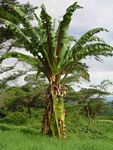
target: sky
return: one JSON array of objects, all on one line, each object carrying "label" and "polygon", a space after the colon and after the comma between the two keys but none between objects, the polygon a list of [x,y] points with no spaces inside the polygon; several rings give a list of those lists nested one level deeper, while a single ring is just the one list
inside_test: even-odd
[{"label": "sky", "polygon": [[[78,38],[83,34],[89,30],[96,27],[103,27],[109,30],[109,32],[105,32],[98,35],[101,37],[106,41],[113,46],[113,0],[78,0],[78,4],[82,6],[83,8],[76,11],[75,12],[73,16],[69,31],[72,35]],[[86,60],[85,61],[89,67],[90,79],[92,84],[98,84],[104,79],[111,79],[109,80],[113,81],[113,58],[109,58],[111,57],[107,58],[104,58],[103,63],[100,63],[96,61],[92,58],[89,58]],[[40,7],[42,3],[44,3],[46,7],[48,13],[54,18],[58,21],[62,19],[62,17],[65,12],[66,8],[70,5],[76,1],[73,0],[29,0],[30,4],[33,4],[34,6],[38,6]],[[29,1],[28,0],[19,0],[20,3],[24,3]]]}]

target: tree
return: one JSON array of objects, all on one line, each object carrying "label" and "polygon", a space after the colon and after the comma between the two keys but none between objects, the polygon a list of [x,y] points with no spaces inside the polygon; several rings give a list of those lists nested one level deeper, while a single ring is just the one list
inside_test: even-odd
[{"label": "tree", "polygon": [[[8,82],[10,81],[14,82],[13,81],[15,82],[16,79],[24,75],[25,76],[28,72],[32,70],[30,66],[28,68],[28,64],[23,62],[19,60],[15,60],[17,61],[13,63],[15,64],[10,64],[10,60],[11,61],[13,60],[12,59],[8,60],[8,64],[7,62],[5,66],[5,63],[2,64],[1,62],[0,71],[0,77],[1,75],[0,84],[0,90],[4,90],[7,85],[8,87]],[[15,66],[19,63],[21,63],[23,66],[22,70],[20,67],[19,69]],[[8,65],[10,66],[7,66]]]},{"label": "tree", "polygon": [[109,93],[106,91],[99,90],[94,88],[90,88],[86,89],[81,89],[78,94],[78,104],[81,105],[81,110],[82,114],[86,114],[84,115],[88,118],[89,124],[90,127],[92,124],[92,119],[94,119],[96,115],[98,115],[102,114],[105,110],[106,103],[103,101],[105,101],[105,97],[103,97],[111,93]]},{"label": "tree", "polygon": [[108,103],[105,101],[106,99],[105,95],[106,96],[110,95],[111,93],[107,92],[109,91],[109,86],[110,88],[113,84],[110,80],[104,80],[98,85],[90,85],[90,87],[88,88],[83,88],[78,91],[79,92],[75,92],[71,87],[70,89],[67,96],[65,97],[65,101],[68,103],[76,104],[77,105],[79,109],[79,113],[86,116],[88,119],[89,125],[90,127],[92,123],[92,119],[94,119],[96,115],[100,115],[104,114],[107,110]]},{"label": "tree", "polygon": [[[33,14],[38,7],[34,7],[28,3],[24,4],[18,4],[20,3],[16,0],[3,0],[1,4],[0,2],[1,12],[0,11],[2,17],[4,14],[3,12],[2,14],[2,9],[4,9],[4,6],[9,4],[13,4],[20,8],[30,20],[33,20],[34,17]],[[6,28],[0,24],[0,44],[1,44],[7,41],[7,40],[14,39],[15,39],[15,37],[13,33],[7,28]],[[19,25],[21,23],[16,17],[13,21],[17,22],[15,23]],[[9,50],[13,45],[15,43],[12,43],[10,47],[9,45]]]},{"label": "tree", "polygon": [[[60,21],[57,31],[52,23],[52,18],[48,14],[44,5],[42,3],[40,18],[34,12],[34,15],[38,23],[36,27],[34,28],[26,15],[19,8],[14,5],[10,4],[4,6],[0,8],[0,22],[15,35],[17,42],[34,56],[27,56],[20,53],[14,52],[10,52],[3,56],[2,59],[10,57],[16,57],[34,66],[38,71],[38,73],[43,72],[47,78],[49,82],[49,86],[47,90],[45,102],[45,111],[43,120],[42,131],[45,134],[56,136],[60,138],[66,138],[65,116],[64,105],[64,101],[63,99],[67,92],[67,88],[63,85],[61,81],[63,76],[65,78],[72,74],[75,76],[79,73],[83,77],[88,79],[87,66],[80,61],[88,56],[94,56],[98,60],[101,55],[107,56],[111,56],[113,48],[95,35],[101,31],[108,31],[103,28],[96,28],[89,31],[83,35],[80,39],[76,41],[75,38],[69,35],[68,32],[69,25],[71,21],[72,16],[75,10],[82,8],[76,2],[68,7],[63,17],[62,21]],[[21,22],[22,26],[18,26],[18,23],[15,22],[15,19]]]},{"label": "tree", "polygon": [[113,116],[113,100],[111,101],[110,102],[109,100],[107,109],[106,114],[108,114],[109,116]]},{"label": "tree", "polygon": [[[11,50],[12,47],[17,46],[15,47],[20,47],[19,43],[15,41],[16,37],[13,33],[14,32],[11,32],[9,28],[6,28],[0,21],[0,54],[2,57],[2,54],[6,53]],[[3,87],[3,85],[6,86],[7,82],[11,80],[14,80],[21,76],[26,74],[28,72],[32,70],[30,69],[28,69],[25,71],[22,70],[22,71],[16,69],[16,65],[21,62],[21,63],[25,64],[22,61],[18,60],[17,60],[14,65],[13,65],[9,67],[3,66],[4,65],[0,64],[0,76],[2,73],[6,74],[7,72],[7,78],[6,76],[1,80],[0,81],[0,86]],[[21,9],[30,20],[33,20],[34,16],[33,14],[38,7],[35,7],[29,4],[29,2],[25,3],[26,4],[21,4],[16,0],[2,0],[2,2],[0,2],[0,4],[1,10],[0,8],[1,17],[5,15],[4,14],[7,15],[7,13],[5,9],[4,8],[6,5],[11,4],[15,5]],[[21,22],[22,21],[20,21],[15,17],[13,21],[20,26]],[[3,13],[3,9],[6,12],[4,13]],[[4,50],[6,51],[3,51]]]},{"label": "tree", "polygon": [[45,87],[47,87],[47,84],[42,76],[37,77],[33,75],[29,75],[24,78],[27,80],[27,84],[21,87],[7,87],[4,91],[0,91],[0,105],[1,109],[3,106],[8,110],[9,110],[13,112],[20,110],[24,106],[28,111],[29,117],[31,117],[32,113],[31,108],[35,108],[33,109],[44,107],[43,98],[44,100],[45,90],[46,92]]}]

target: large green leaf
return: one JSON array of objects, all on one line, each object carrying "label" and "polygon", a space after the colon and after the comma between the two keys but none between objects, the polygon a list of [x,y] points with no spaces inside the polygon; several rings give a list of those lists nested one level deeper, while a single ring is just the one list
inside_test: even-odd
[{"label": "large green leaf", "polygon": [[28,44],[29,43],[30,45],[31,42],[26,36],[16,25],[9,21],[5,19],[1,18],[0,19],[0,23],[5,24],[5,26],[9,28],[10,32],[11,31],[18,36],[24,39],[27,43]]},{"label": "large green leaf", "polygon": [[106,29],[102,28],[95,28],[91,30],[90,30],[83,35],[76,43],[72,48],[73,54],[74,56],[75,51],[80,51],[78,50],[82,49],[82,47],[83,45],[88,43],[88,41],[89,43],[91,39],[92,43],[94,41],[98,41],[103,42],[99,40],[101,39],[95,37],[94,35],[97,33],[101,32],[102,31],[108,31]]},{"label": "large green leaf", "polygon": [[30,41],[29,37],[27,37],[24,33],[22,29],[21,29],[13,23],[6,19],[0,18],[0,23],[4,24],[6,27],[7,29],[8,27],[9,32],[10,30],[12,34],[15,35],[16,38],[18,38],[17,42],[18,40],[22,45],[23,43],[23,47],[27,49],[25,50],[29,50],[35,57],[37,53],[36,50],[31,43],[31,39]]},{"label": "large green leaf", "polygon": [[[11,18],[10,21],[15,23],[15,20],[13,20],[13,16],[14,17],[18,18],[19,20],[25,28],[27,28],[30,33],[31,34],[30,39],[36,47],[36,44],[38,48],[39,40],[39,39],[33,27],[32,26],[31,22],[29,20],[26,16],[21,10],[20,8],[12,4],[8,4],[5,9],[9,10],[8,11],[8,14],[12,19]],[[7,16],[4,16],[5,19],[9,19]]]},{"label": "large green leaf", "polygon": [[19,25],[20,21],[21,22],[19,18],[15,15],[13,15],[11,14],[9,8],[8,10],[7,5],[3,6],[0,6],[0,18],[6,19],[10,21],[10,22],[14,21],[12,22],[15,23],[17,25]]},{"label": "large green leaf", "polygon": [[43,64],[39,61],[40,60],[34,57],[30,56],[17,52],[10,52],[5,54],[1,57],[0,58],[0,62],[7,58],[14,58],[12,57],[17,58],[18,58],[18,59],[27,63],[31,65],[37,69],[38,71],[37,75],[38,74],[41,72],[43,72],[48,79],[49,79],[49,73],[50,73],[46,65],[46,64],[41,65]]},{"label": "large green leaf", "polygon": [[29,56],[18,52],[11,52],[4,54],[0,59],[2,60],[8,58],[13,58],[11,57],[18,58],[20,60],[25,62],[31,65],[36,68],[38,68],[40,65],[40,63],[38,59],[34,57]]},{"label": "large green leaf", "polygon": [[56,53],[56,59],[57,57],[56,62],[59,64],[57,65],[61,65],[64,59],[63,59],[66,52],[68,50],[66,46],[65,45],[67,42],[67,38],[66,40],[67,36],[67,32],[69,27],[70,21],[71,23],[71,18],[73,14],[76,9],[83,8],[78,5],[77,6],[77,2],[75,2],[75,3],[67,8],[66,13],[63,17],[63,20],[60,22],[57,33],[57,38]]},{"label": "large green leaf", "polygon": [[85,63],[77,62],[73,60],[74,61],[72,61],[68,64],[67,65],[65,68],[65,74],[69,74],[67,73],[73,74],[77,72],[81,74],[81,78],[82,77],[87,80],[89,80],[88,67]]},{"label": "large green leaf", "polygon": [[47,38],[47,47],[49,47],[45,49],[48,49],[45,51],[47,51],[51,66],[55,67],[54,66],[54,61],[56,57],[55,56],[55,49],[56,45],[55,40],[55,34],[52,24],[52,20],[51,16],[48,15],[45,8],[44,4],[42,4],[41,9],[42,7],[41,15],[40,16],[42,20],[43,26],[43,27],[45,30]]},{"label": "large green leaf", "polygon": [[[53,66],[52,64],[54,63],[51,63],[51,60],[55,60],[51,57],[54,57],[52,56],[53,50],[53,46],[52,49],[49,50],[49,48],[52,48],[48,46],[50,45],[48,44],[54,45],[50,43],[53,41],[53,37],[51,40],[51,29],[50,29],[51,27],[49,29],[49,25],[51,26],[51,18],[49,15],[50,19],[50,23],[49,23],[48,18],[48,14],[46,12],[45,8],[43,8],[44,6],[42,8],[41,15],[41,19],[35,14],[34,14],[36,19],[38,23],[38,28],[36,30],[38,34],[40,37],[40,44],[39,51],[41,54],[43,58],[43,61],[42,64],[47,67],[43,67],[46,68],[46,72],[53,72]],[[45,26],[44,22],[47,22],[47,26]],[[49,34],[50,32],[50,36]]]},{"label": "large green leaf", "polygon": [[97,44],[92,44],[86,45],[80,50],[76,52],[74,58],[78,61],[86,57],[87,56],[96,56],[101,55],[108,56],[112,56],[113,47],[109,45],[101,43],[95,43]]},{"label": "large green leaf", "polygon": [[107,29],[101,28],[95,28],[87,32],[81,37],[77,43],[77,45],[82,45],[87,43],[87,42],[93,35],[102,31],[109,31]]}]

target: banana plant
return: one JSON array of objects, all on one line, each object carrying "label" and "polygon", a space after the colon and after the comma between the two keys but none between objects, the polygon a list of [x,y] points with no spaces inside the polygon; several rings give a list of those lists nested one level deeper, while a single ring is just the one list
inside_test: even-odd
[{"label": "banana plant", "polygon": [[[15,38],[15,43],[20,45],[32,54],[32,56],[26,56],[18,52],[13,52],[7,51],[9,52],[0,58],[3,59],[10,57],[15,57],[29,63],[35,67],[39,73],[42,71],[47,78],[49,82],[49,86],[47,89],[45,100],[45,110],[42,125],[42,133],[47,134],[54,136],[65,139],[66,137],[65,116],[64,101],[63,99],[67,92],[67,88],[63,85],[63,80],[64,82],[67,76],[69,78],[72,74],[74,78],[78,75],[88,80],[89,76],[87,66],[80,61],[88,56],[93,56],[98,60],[100,60],[100,56],[112,56],[113,47],[109,45],[104,41],[100,38],[94,34],[98,33],[102,31],[108,31],[101,27],[93,29],[87,32],[78,40],[73,37],[69,35],[68,30],[73,14],[77,9],[83,8],[75,2],[67,8],[66,12],[63,17],[58,26],[56,30],[52,21],[52,17],[48,14],[43,3],[41,7],[41,12],[39,16],[34,13],[35,18],[37,22],[37,27],[32,26],[32,24],[29,19],[17,6],[10,4],[0,7],[0,23],[2,24],[15,35],[16,39]],[[21,26],[15,22],[21,22]]]}]

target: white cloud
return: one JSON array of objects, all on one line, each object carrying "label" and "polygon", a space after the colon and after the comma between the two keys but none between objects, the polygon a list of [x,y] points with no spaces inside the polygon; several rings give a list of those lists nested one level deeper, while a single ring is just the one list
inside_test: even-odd
[{"label": "white cloud", "polygon": [[113,71],[98,71],[94,72],[96,71],[91,71],[90,74],[90,78],[93,84],[99,84],[102,80],[107,79],[111,80],[112,82],[113,80]]},{"label": "white cloud", "polygon": [[[102,26],[107,27],[113,29],[113,18],[112,14],[113,6],[113,1],[111,0],[102,0],[100,1],[96,0],[92,0],[88,1],[80,0],[81,5],[83,3],[84,8],[80,13],[79,11],[79,15],[76,17],[78,21],[78,26],[82,27],[82,28],[86,27],[86,29],[89,28],[98,26]],[[75,24],[76,26],[76,23]]]},{"label": "white cloud", "polygon": [[[79,0],[78,4],[84,7],[82,10],[75,12],[74,18],[73,16],[72,26],[77,27],[77,26],[81,28],[82,27],[87,29],[89,26],[89,28],[97,26],[103,26],[113,28],[113,18],[112,14],[113,6],[113,0],[100,0],[102,1],[96,0]],[[58,19],[61,16],[65,13],[66,8],[70,5],[76,1],[74,0],[37,0],[29,0],[30,3],[36,6],[41,6],[42,2],[43,3],[45,4],[48,11],[52,16]],[[18,0],[22,3],[28,2],[27,1],[27,0]]]},{"label": "white cloud", "polygon": [[[107,28],[110,32],[111,33],[105,33],[101,35],[108,41],[108,42],[113,44],[112,40],[113,30],[113,0],[100,0],[102,1],[96,0],[79,0],[78,3],[79,5],[83,6],[83,9],[80,9],[78,10],[74,13],[70,27],[70,32],[76,36],[76,34],[78,38],[79,36],[92,28],[97,27],[103,27]],[[61,18],[65,12],[67,7],[76,1],[74,0],[36,0],[29,0],[29,2],[34,5],[40,7],[42,3],[44,3],[47,9],[47,11],[52,17],[57,19],[58,22],[59,18],[61,21]],[[28,1],[28,0],[18,0],[22,3],[24,3]]]}]

